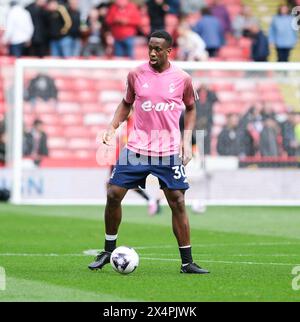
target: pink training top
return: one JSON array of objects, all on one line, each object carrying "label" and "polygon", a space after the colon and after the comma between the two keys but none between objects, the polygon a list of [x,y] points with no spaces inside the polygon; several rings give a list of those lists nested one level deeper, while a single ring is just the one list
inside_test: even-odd
[{"label": "pink training top", "polygon": [[137,153],[153,156],[166,156],[179,153],[181,138],[179,123],[180,116],[184,108],[184,104],[187,106],[192,105],[195,101],[196,96],[190,75],[172,64],[171,63],[169,68],[161,73],[156,71],[147,63],[138,67],[133,71],[128,74],[126,95],[124,99],[129,105],[134,103],[133,115],[134,125],[128,139],[127,148]]}]

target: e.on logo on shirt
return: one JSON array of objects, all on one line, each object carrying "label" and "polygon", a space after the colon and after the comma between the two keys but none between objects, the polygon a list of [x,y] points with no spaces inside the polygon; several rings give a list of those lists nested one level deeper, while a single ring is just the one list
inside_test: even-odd
[{"label": "e.on logo on shirt", "polygon": [[149,112],[153,110],[157,111],[158,112],[169,111],[167,110],[173,111],[175,107],[175,103],[168,103],[162,102],[155,104],[154,104],[149,100],[147,101],[145,101],[141,106],[144,111]]}]

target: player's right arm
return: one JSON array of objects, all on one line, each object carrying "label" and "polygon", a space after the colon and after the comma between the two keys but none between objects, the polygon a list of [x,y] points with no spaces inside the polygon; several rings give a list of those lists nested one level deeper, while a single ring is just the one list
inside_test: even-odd
[{"label": "player's right arm", "polygon": [[108,128],[103,135],[102,140],[103,144],[109,145],[109,143],[114,136],[116,131],[120,125],[122,123],[127,120],[129,116],[132,109],[132,106],[135,100],[134,78],[134,72],[129,72],[127,79],[126,90],[125,97],[124,98],[119,105],[114,115],[113,119]]},{"label": "player's right arm", "polygon": [[122,123],[127,120],[129,116],[132,109],[132,104],[127,103],[127,102],[123,99],[119,105],[114,115],[113,119],[106,130],[103,134],[102,138],[102,142],[107,145],[109,145],[111,140],[114,136],[116,131],[120,125]]}]

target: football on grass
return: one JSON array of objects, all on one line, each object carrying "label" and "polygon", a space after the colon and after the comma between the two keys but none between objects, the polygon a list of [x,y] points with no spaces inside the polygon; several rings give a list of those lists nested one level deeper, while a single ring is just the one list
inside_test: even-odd
[{"label": "football on grass", "polygon": [[132,248],[125,246],[121,246],[119,247],[118,247],[113,251],[111,255],[110,262],[114,270],[122,274],[128,274],[133,272],[137,267],[139,263],[139,257],[135,250]]}]

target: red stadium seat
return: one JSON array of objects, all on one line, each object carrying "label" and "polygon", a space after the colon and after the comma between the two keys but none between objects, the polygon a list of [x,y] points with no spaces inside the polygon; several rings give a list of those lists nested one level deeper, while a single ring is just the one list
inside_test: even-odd
[{"label": "red stadium seat", "polygon": [[83,124],[83,119],[82,115],[78,114],[65,114],[60,117],[60,119],[61,123],[65,126],[74,125],[79,125]]},{"label": "red stadium seat", "polygon": [[246,102],[252,101],[251,102],[258,100],[257,99],[257,92],[253,92],[249,91],[248,92],[244,92],[236,93],[236,95],[238,95],[241,101]]},{"label": "red stadium seat", "polygon": [[77,94],[77,101],[83,103],[94,103],[98,102],[98,93],[97,91],[89,90],[83,90],[85,91],[80,90]]},{"label": "red stadium seat", "polygon": [[61,102],[73,102],[77,101],[77,92],[75,91],[60,91],[58,94],[58,100]]},{"label": "red stadium seat", "polygon": [[72,79],[66,78],[55,78],[55,84],[57,87],[59,91],[71,91],[75,88],[74,87]]},{"label": "red stadium seat", "polygon": [[277,83],[267,82],[261,82],[263,83],[258,83],[257,85],[257,89],[260,91],[264,92],[265,91],[278,91],[279,89],[279,87]]},{"label": "red stadium seat", "polygon": [[58,113],[53,113],[51,114],[40,114],[38,118],[42,120],[44,124],[58,126],[60,123],[60,116],[56,114]]},{"label": "red stadium seat", "polygon": [[71,103],[73,102],[68,102],[62,103],[62,102],[58,104],[58,112],[61,113],[79,113],[80,111],[80,106],[77,102]]},{"label": "red stadium seat", "polygon": [[93,125],[102,124],[102,125],[106,124],[106,125],[110,123],[111,117],[108,118],[105,114],[101,113],[96,114],[96,113],[92,114],[86,114],[84,117],[84,124],[90,126],[88,125]]},{"label": "red stadium seat", "polygon": [[112,90],[105,90],[107,91],[102,91],[99,96],[100,102],[104,103],[107,102],[119,102],[123,99],[124,95],[124,93],[120,91]]},{"label": "red stadium seat", "polygon": [[211,85],[211,88],[215,91],[232,91],[233,89],[233,84],[234,83],[225,81],[222,81],[214,83]]},{"label": "red stadium seat", "polygon": [[241,6],[238,4],[234,4],[234,3],[229,5],[228,4],[227,9],[231,18],[233,18],[239,14],[240,14],[241,10]]},{"label": "red stadium seat", "polygon": [[271,91],[267,92],[262,92],[261,91],[260,96],[263,101],[270,102],[283,102],[283,98],[280,92],[276,91]]},{"label": "red stadium seat", "polygon": [[48,145],[50,149],[59,149],[63,149],[67,148],[67,140],[65,138],[61,137],[49,137],[48,140]]},{"label": "red stadium seat", "polygon": [[80,149],[96,149],[96,144],[95,140],[91,139],[83,138],[73,138],[69,140],[68,144],[68,148],[71,149],[75,149],[73,150]]},{"label": "red stadium seat", "polygon": [[90,132],[88,128],[81,126],[69,126],[65,128],[64,133],[65,137],[68,138],[87,138],[90,136]]},{"label": "red stadium seat", "polygon": [[57,136],[58,137],[63,137],[64,135],[64,130],[61,126],[45,125],[44,124],[43,129],[48,136],[49,137]]},{"label": "red stadium seat", "polygon": [[235,92],[231,91],[219,91],[218,93],[218,97],[221,102],[232,102],[239,101],[240,99],[238,95]]},{"label": "red stadium seat", "polygon": [[84,114],[89,113],[97,112],[101,111],[101,104],[99,103],[83,103],[81,107],[82,111]]},{"label": "red stadium seat", "polygon": [[96,89],[95,82],[95,80],[91,79],[78,78],[80,79],[76,79],[73,81],[74,89],[78,91],[91,91]]},{"label": "red stadium seat", "polygon": [[[67,150],[51,149],[50,153],[50,157],[56,159],[66,159],[70,158],[69,159],[73,157],[73,155],[71,151]],[[45,164],[42,165],[45,166]]]}]

